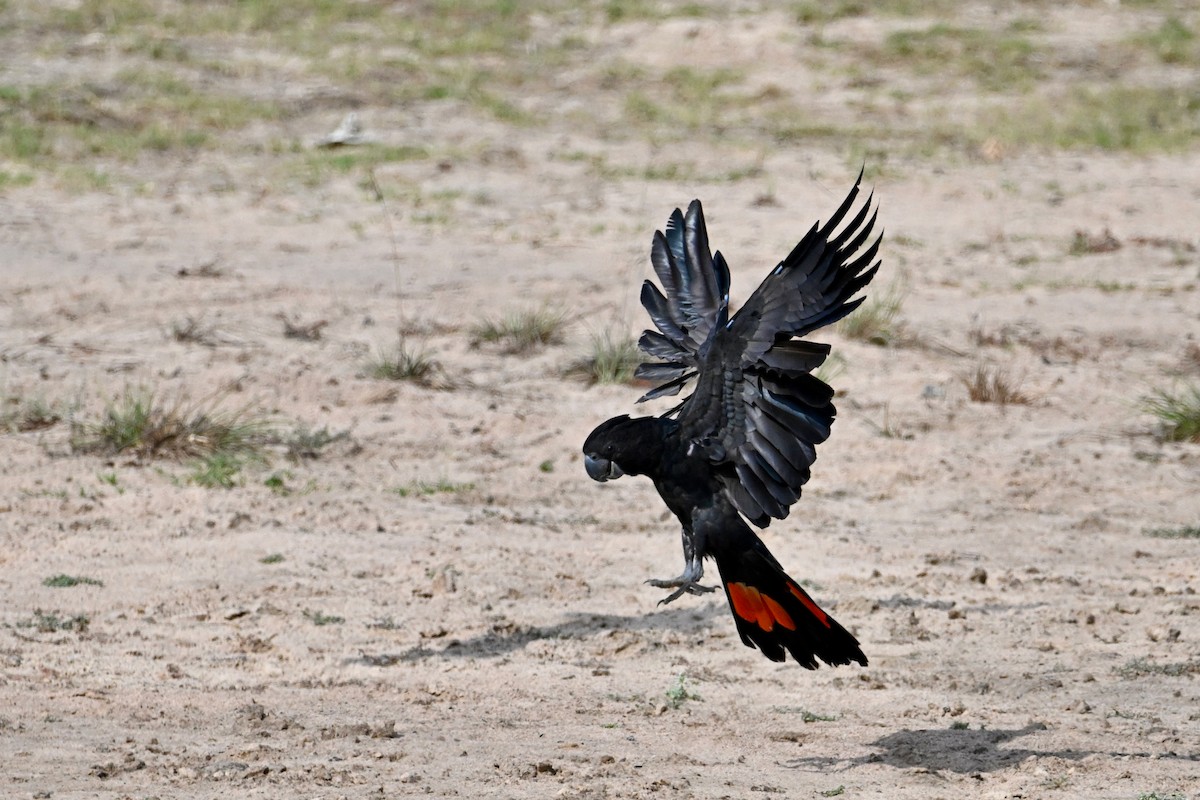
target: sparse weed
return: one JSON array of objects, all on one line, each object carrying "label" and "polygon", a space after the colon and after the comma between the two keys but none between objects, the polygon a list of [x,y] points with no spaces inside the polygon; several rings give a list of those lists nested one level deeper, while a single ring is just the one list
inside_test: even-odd
[{"label": "sparse weed", "polygon": [[563,342],[567,317],[564,312],[546,307],[536,309],[511,312],[500,318],[486,318],[471,329],[472,344],[488,343],[500,345],[502,352],[510,354],[526,354],[544,345],[559,344]]},{"label": "sparse weed", "polygon": [[431,386],[439,370],[437,362],[421,347],[412,345],[406,338],[401,337],[397,345],[393,350],[376,354],[368,364],[367,369],[369,376],[378,379],[396,381],[410,381],[422,386]]},{"label": "sparse weed", "polygon": [[286,558],[280,553],[273,553],[259,559],[259,563],[269,565],[283,562]]},{"label": "sparse weed", "polygon": [[1142,409],[1159,421],[1158,438],[1163,441],[1180,442],[1200,442],[1200,383],[1181,388],[1178,392],[1158,389],[1142,400]]},{"label": "sparse weed", "polygon": [[883,438],[905,440],[912,440],[915,436],[910,432],[905,431],[895,425],[891,419],[889,406],[885,403],[883,411],[883,418],[882,423],[877,424],[870,420],[866,420],[868,425],[879,435]]},{"label": "sparse weed", "polygon": [[78,614],[67,617],[61,617],[55,612],[45,612],[38,608],[30,619],[16,622],[15,626],[19,628],[32,628],[44,633],[67,631],[82,633],[86,631],[90,623],[90,619],[85,614]]},{"label": "sparse weed", "polygon": [[294,321],[286,314],[281,313],[276,316],[283,323],[284,329],[283,334],[285,338],[303,341],[319,341],[322,337],[322,331],[329,323],[325,320],[321,320],[305,323]]},{"label": "sparse weed", "polygon": [[40,397],[25,399],[14,397],[6,397],[0,404],[0,431],[17,432],[27,432],[51,427],[62,419],[62,415],[51,403]]},{"label": "sparse weed", "polygon": [[686,701],[701,701],[702,699],[699,695],[689,690],[686,685],[686,673],[680,673],[676,678],[675,684],[668,689],[665,693],[667,698],[668,704],[671,709],[679,709]]},{"label": "sparse weed", "polygon": [[881,346],[886,346],[895,342],[902,333],[903,325],[898,319],[900,310],[907,293],[902,283],[896,282],[885,289],[871,294],[861,306],[837,324],[837,330],[848,338],[867,342]]},{"label": "sparse weed", "polygon": [[1143,658],[1136,658],[1119,667],[1115,668],[1115,672],[1123,678],[1132,679],[1149,675],[1160,675],[1170,677],[1190,676],[1200,674],[1200,660],[1192,660],[1184,662],[1155,663]]},{"label": "sparse weed", "polygon": [[269,440],[273,425],[269,420],[252,415],[248,408],[232,411],[222,411],[215,405],[192,404],[181,398],[169,403],[161,401],[153,392],[145,390],[127,390],[109,405],[98,422],[73,422],[72,446],[76,451],[112,454],[130,451],[147,456],[205,456],[215,454],[256,455]]},{"label": "sparse weed", "polygon": [[823,722],[834,722],[840,718],[836,715],[824,715],[811,712],[806,710],[801,710],[801,718],[804,723]]},{"label": "sparse weed", "polygon": [[1002,406],[1012,404],[1030,404],[1031,398],[1019,389],[1019,382],[1013,381],[1002,368],[989,366],[980,362],[972,374],[961,379],[967,389],[970,399],[975,402],[994,403]]},{"label": "sparse weed", "polygon": [[296,462],[306,459],[315,459],[319,457],[324,449],[334,443],[348,439],[351,433],[347,430],[332,432],[324,425],[319,429],[299,426],[288,435],[282,438],[281,442],[286,449],[286,454],[289,459]]},{"label": "sparse weed", "polygon": [[591,336],[591,350],[589,354],[575,363],[569,368],[568,373],[581,376],[590,384],[622,384],[632,382],[637,365],[643,360],[636,341],[632,336],[609,328]]},{"label": "sparse weed", "polygon": [[324,626],[334,624],[343,624],[345,620],[344,616],[330,615],[320,611],[312,611],[307,609],[303,611],[303,616],[316,626]]},{"label": "sparse weed", "polygon": [[214,347],[219,343],[215,328],[205,323],[202,317],[187,316],[181,320],[172,321],[170,328],[170,337],[177,342],[191,344],[198,344],[209,347]]}]

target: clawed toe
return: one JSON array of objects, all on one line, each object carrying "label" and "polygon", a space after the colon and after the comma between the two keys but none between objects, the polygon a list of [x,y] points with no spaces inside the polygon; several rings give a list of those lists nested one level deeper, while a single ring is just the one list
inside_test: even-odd
[{"label": "clawed toe", "polygon": [[647,583],[658,588],[676,588],[673,592],[663,599],[659,601],[658,605],[668,604],[676,600],[685,594],[698,595],[714,592],[716,587],[705,586],[695,581],[676,579],[669,580],[649,579]]}]

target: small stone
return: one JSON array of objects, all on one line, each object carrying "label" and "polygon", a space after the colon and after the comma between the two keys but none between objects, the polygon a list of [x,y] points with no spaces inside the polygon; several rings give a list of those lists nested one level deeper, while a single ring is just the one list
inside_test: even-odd
[{"label": "small stone", "polygon": [[970,581],[978,583],[982,585],[986,584],[988,576],[986,570],[980,567],[976,567],[971,573],[969,577]]}]

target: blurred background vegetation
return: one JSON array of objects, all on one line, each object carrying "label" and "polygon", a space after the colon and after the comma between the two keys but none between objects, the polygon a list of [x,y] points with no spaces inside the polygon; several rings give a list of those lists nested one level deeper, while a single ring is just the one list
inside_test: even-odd
[{"label": "blurred background vegetation", "polygon": [[[221,188],[317,187],[336,175],[363,173],[380,164],[461,157],[490,142],[570,135],[570,146],[546,148],[547,157],[584,162],[602,180],[730,180],[753,174],[763,154],[790,147],[832,149],[851,163],[901,171],[906,164],[1004,158],[1025,150],[1122,151],[1137,154],[1191,151],[1200,139],[1200,9],[1185,2],[919,2],[904,0],[771,3],[628,0],[419,0],[399,3],[370,0],[79,0],[75,2],[0,0],[0,189],[48,181],[68,191],[151,190],[157,173],[209,157],[247,167],[229,172]],[[309,145],[350,110],[360,112],[376,140],[353,150],[315,150]],[[700,169],[681,144],[741,153],[721,175]],[[625,159],[607,144],[649,142],[665,154],[651,162]],[[452,122],[455,137],[429,137],[430,120]],[[721,49],[709,46],[714,25],[726,34]]]}]

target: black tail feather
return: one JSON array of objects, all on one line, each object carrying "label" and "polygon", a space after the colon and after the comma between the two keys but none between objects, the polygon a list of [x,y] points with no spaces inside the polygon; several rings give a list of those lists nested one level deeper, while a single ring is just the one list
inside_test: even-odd
[{"label": "black tail feather", "polygon": [[715,558],[729,605],[742,640],[747,646],[759,649],[772,661],[785,661],[788,653],[804,668],[817,669],[819,659],[832,666],[847,665],[854,662],[867,667],[868,661],[854,636],[818,606],[798,584],[786,574],[762,542],[755,537],[753,546],[740,552],[716,554]]}]

